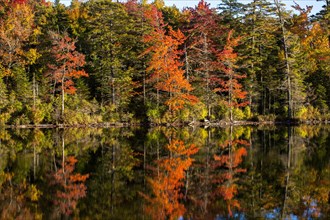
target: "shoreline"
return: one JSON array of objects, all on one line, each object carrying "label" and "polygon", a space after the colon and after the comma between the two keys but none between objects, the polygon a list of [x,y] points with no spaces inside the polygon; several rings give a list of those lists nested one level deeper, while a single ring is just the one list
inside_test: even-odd
[{"label": "shoreline", "polygon": [[18,128],[22,129],[27,128],[27,129],[36,128],[52,129],[57,128],[101,128],[124,127],[140,127],[144,126],[151,127],[159,127],[157,126],[164,127],[162,126],[169,127],[183,127],[187,126],[196,127],[217,127],[240,126],[248,126],[271,125],[289,125],[294,126],[306,124],[304,125],[325,125],[330,124],[330,121],[322,121],[318,120],[310,121],[292,121],[265,121],[261,122],[251,121],[234,121],[232,122],[228,121],[206,122],[199,122],[199,121],[187,123],[140,123],[118,122],[112,122],[93,124],[76,124],[72,125],[68,124],[41,124],[35,125],[31,124],[25,125],[6,125],[0,126],[0,130],[2,128],[9,129]]}]

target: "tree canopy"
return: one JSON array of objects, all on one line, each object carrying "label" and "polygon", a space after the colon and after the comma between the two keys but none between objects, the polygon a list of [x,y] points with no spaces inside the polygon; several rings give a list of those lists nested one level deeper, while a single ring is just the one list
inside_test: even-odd
[{"label": "tree canopy", "polygon": [[0,7],[0,124],[92,124],[121,122],[138,123],[145,122],[157,124],[168,123],[177,124],[194,122],[200,120],[223,121],[251,120],[255,121],[274,120],[329,120],[330,91],[329,78],[330,64],[329,5],[326,0],[322,11],[315,15],[311,15],[312,6],[303,7],[296,4],[289,11],[281,1],[254,0],[248,4],[232,0],[223,0],[217,8],[211,8],[209,4],[202,0],[194,7],[188,7],[180,11],[178,8],[165,6],[163,0],[151,3],[130,0],[123,3],[106,0],[73,1],[69,7],[58,2],[52,3],[41,0],[2,0]]}]

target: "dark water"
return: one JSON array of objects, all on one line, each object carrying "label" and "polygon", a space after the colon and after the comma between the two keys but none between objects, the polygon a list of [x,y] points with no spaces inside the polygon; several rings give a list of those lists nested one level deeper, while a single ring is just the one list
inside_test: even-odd
[{"label": "dark water", "polygon": [[330,126],[302,126],[300,127],[268,127],[198,128],[137,128],[30,130],[26,129],[16,130],[0,130],[0,219],[230,219],[330,219]]}]

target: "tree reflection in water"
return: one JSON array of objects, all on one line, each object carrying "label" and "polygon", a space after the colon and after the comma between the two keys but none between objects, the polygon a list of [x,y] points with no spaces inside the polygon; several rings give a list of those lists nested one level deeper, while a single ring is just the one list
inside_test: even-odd
[{"label": "tree reflection in water", "polygon": [[86,179],[90,176],[88,174],[82,175],[78,173],[74,173],[75,165],[77,161],[74,156],[68,156],[62,165],[62,168],[58,170],[54,175],[54,184],[60,187],[56,192],[54,203],[58,208],[60,213],[68,216],[71,215],[76,208],[78,200],[85,197],[87,188],[85,184]]},{"label": "tree reflection in water", "polygon": [[190,156],[195,154],[198,152],[198,148],[194,144],[186,147],[181,140],[174,139],[166,146],[169,156],[159,159],[155,162],[157,167],[153,167],[153,177],[147,179],[154,195],[150,196],[143,194],[147,201],[146,212],[154,219],[177,219],[181,216],[183,216],[186,211],[184,204],[179,202],[183,198],[183,194],[181,190],[184,186],[185,172],[192,164],[193,160]]},{"label": "tree reflection in water", "polygon": [[245,173],[247,169],[243,169],[239,167],[243,160],[243,156],[247,156],[247,152],[246,148],[250,144],[245,140],[233,139],[233,127],[230,127],[230,131],[229,140],[227,140],[220,146],[221,150],[219,155],[214,155],[215,164],[214,168],[220,167],[223,168],[220,172],[219,176],[213,180],[215,181],[213,182],[221,184],[216,187],[214,194],[219,195],[226,201],[227,205],[228,213],[229,217],[233,217],[232,207],[240,209],[240,203],[235,197],[238,193],[238,184],[237,186],[238,177],[236,177],[236,174],[241,173]]},{"label": "tree reflection in water", "polygon": [[275,126],[245,127],[238,126],[222,128],[175,128],[159,127],[148,130],[141,128],[80,129],[39,129],[0,130],[0,219],[37,219],[72,218],[95,219],[175,219],[181,217],[185,219],[213,219],[218,218],[267,219],[327,219],[330,215],[330,125],[318,126],[279,127]]}]

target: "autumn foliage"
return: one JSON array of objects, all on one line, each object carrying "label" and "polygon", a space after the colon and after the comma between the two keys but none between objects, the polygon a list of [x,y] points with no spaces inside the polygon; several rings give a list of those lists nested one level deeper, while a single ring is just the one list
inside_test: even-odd
[{"label": "autumn foliage", "polygon": [[238,201],[235,197],[238,193],[237,177],[234,176],[237,174],[246,172],[246,170],[238,167],[242,163],[243,157],[247,155],[246,147],[250,144],[244,140],[227,140],[220,146],[222,151],[228,153],[223,153],[220,155],[214,155],[215,162],[214,167],[220,167],[225,170],[217,177],[213,181],[218,184],[219,184],[214,193],[221,196],[226,202],[229,216],[233,216],[232,207],[240,209],[240,205]]},{"label": "autumn foliage", "polygon": [[27,0],[12,0],[12,3],[15,4],[25,4],[29,1]]},{"label": "autumn foliage", "polygon": [[193,160],[190,156],[197,153],[199,149],[193,145],[186,147],[182,141],[175,139],[170,142],[170,144],[166,146],[171,156],[168,158],[163,158],[157,161],[156,160],[157,168],[154,168],[154,174],[153,178],[147,179],[153,192],[153,196],[144,195],[149,204],[146,206],[146,210],[152,217],[152,219],[176,219],[181,216],[185,213],[185,209],[184,204],[180,203],[180,199],[182,199],[183,195],[181,192],[181,188],[184,187],[185,171],[189,169],[192,164]]},{"label": "autumn foliage", "polygon": [[84,70],[80,69],[85,63],[85,56],[77,51],[76,52],[75,41],[66,34],[62,36],[56,33],[52,32],[51,35],[53,42],[52,53],[55,59],[55,62],[48,65],[50,72],[47,73],[51,81],[51,84],[53,88],[53,95],[56,91],[60,91],[61,95],[61,111],[62,117],[64,116],[65,102],[65,93],[70,94],[75,94],[76,90],[73,79],[75,78],[79,78],[83,76],[87,77],[88,75]]},{"label": "autumn foliage", "polygon": [[194,104],[199,100],[196,97],[188,93],[193,89],[187,79],[184,78],[184,71],[182,68],[182,63],[180,60],[180,56],[183,52],[179,50],[179,46],[185,41],[185,37],[180,30],[174,31],[171,26],[164,24],[162,13],[155,7],[150,7],[150,9],[145,11],[145,16],[152,26],[152,32],[144,37],[144,42],[152,45],[142,54],[150,54],[151,56],[147,70],[150,74],[150,80],[158,91],[162,91],[167,93],[168,97],[165,103],[173,112],[183,108],[185,105]]},{"label": "autumn foliage", "polygon": [[[30,6],[26,4],[17,4],[10,6],[5,4],[4,11],[5,9],[5,14],[1,20],[0,18],[0,61],[0,78],[2,71],[4,76],[11,75],[14,67],[21,66],[26,63],[24,45],[28,40],[33,31],[33,23],[34,15]],[[0,9],[1,11],[1,4]]]},{"label": "autumn foliage", "polygon": [[[234,0],[222,0],[218,8],[213,8],[205,0],[200,0],[196,6],[181,9],[164,5],[162,0],[153,2],[131,0],[122,2],[108,0],[92,1],[73,0],[71,6],[65,5],[60,1],[33,0],[1,0],[0,7],[0,100],[2,124],[54,124],[58,123],[81,124],[83,118],[91,118],[85,123],[144,121],[156,124],[172,124],[195,123],[206,118],[213,123],[222,120],[258,120],[288,117],[304,121],[306,109],[312,119],[328,120],[330,86],[328,78],[329,74],[329,11],[327,6],[312,18],[312,6],[301,7],[296,3],[292,13],[280,4],[271,4],[265,0],[259,0],[244,3]],[[89,75],[89,79],[80,79]]]},{"label": "autumn foliage", "polygon": [[53,82],[61,84],[61,91],[70,94],[74,94],[76,90],[73,80],[75,78],[79,78],[83,76],[87,77],[88,75],[85,71],[77,68],[84,66],[85,62],[85,56],[74,49],[76,49],[75,45],[75,41],[66,34],[63,36],[55,33],[51,33],[53,41],[52,53],[53,53],[55,60],[55,64],[49,64],[49,67],[52,71],[49,73]]},{"label": "autumn foliage", "polygon": [[[237,68],[236,61],[237,63],[238,56],[236,52],[234,52],[234,48],[238,45],[240,38],[233,38],[233,31],[231,30],[228,34],[225,45],[223,50],[217,53],[216,52],[217,60],[214,64],[215,68],[220,71],[220,74],[224,74],[223,78],[218,77],[215,81],[218,81],[218,87],[213,90],[216,92],[228,92],[228,98],[226,104],[232,112],[232,107],[239,107],[246,106],[249,102],[245,100],[247,96],[247,92],[244,90],[242,85],[239,80],[246,77],[246,75],[243,75],[235,71],[235,68]],[[232,113],[231,111],[231,121],[233,120]]]},{"label": "autumn foliage", "polygon": [[60,189],[56,191],[56,198],[54,201],[55,205],[58,205],[60,213],[67,215],[69,215],[73,212],[76,207],[78,200],[86,196],[87,187],[85,186],[85,182],[89,176],[89,174],[82,175],[78,173],[73,173],[75,168],[75,164],[77,163],[77,159],[73,156],[69,156],[64,163],[64,167],[58,170],[54,175],[54,184],[59,185]]}]

